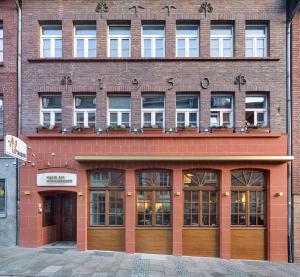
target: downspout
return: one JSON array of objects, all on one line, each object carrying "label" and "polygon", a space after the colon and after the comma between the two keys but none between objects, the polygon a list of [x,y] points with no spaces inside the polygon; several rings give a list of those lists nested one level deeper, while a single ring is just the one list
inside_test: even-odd
[{"label": "downspout", "polygon": [[[14,0],[18,10],[18,63],[18,116],[18,130],[17,134],[19,138],[21,134],[21,125],[22,121],[21,117],[22,107],[22,53],[22,13],[21,6],[19,2],[19,0]],[[16,161],[16,173],[17,177],[16,188],[16,245],[19,245],[19,223],[20,201],[20,162],[17,158]]]}]

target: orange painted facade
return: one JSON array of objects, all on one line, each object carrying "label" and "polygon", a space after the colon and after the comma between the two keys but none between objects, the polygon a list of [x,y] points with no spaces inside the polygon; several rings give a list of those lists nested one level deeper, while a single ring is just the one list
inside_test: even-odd
[{"label": "orange painted facade", "polygon": [[[91,161],[79,162],[75,160],[75,156],[159,156],[163,157],[170,156],[184,157],[189,156],[287,156],[287,136],[280,134],[270,134],[232,134],[228,135],[202,134],[191,135],[171,134],[156,134],[152,135],[138,134],[115,135],[103,134],[80,135],[68,134],[50,134],[24,135],[23,139],[29,146],[29,161],[21,166],[20,245],[24,247],[38,247],[57,240],[57,225],[46,227],[42,226],[42,214],[39,210],[39,206],[42,202],[43,193],[53,191],[64,191],[77,193],[77,250],[88,250],[87,242],[88,238],[89,222],[88,217],[89,209],[88,196],[89,192],[88,171],[96,169],[119,169],[125,171],[125,252],[134,253],[136,248],[136,230],[140,227],[136,227],[136,171],[142,169],[169,169],[172,173],[172,254],[177,255],[182,255],[183,225],[183,171],[187,169],[213,169],[218,170],[220,177],[219,204],[219,257],[228,259],[232,256],[231,248],[232,244],[231,237],[232,230],[240,228],[231,226],[231,171],[239,169],[255,169],[267,171],[267,184],[266,193],[267,197],[266,212],[267,223],[265,227],[260,227],[267,229],[267,259],[274,261],[287,262],[287,161],[270,161],[266,162],[256,161],[217,161],[213,162],[189,161],[142,161]],[[77,187],[37,187],[37,173],[64,172],[77,174]],[[282,193],[282,197],[276,197],[277,193]]]}]

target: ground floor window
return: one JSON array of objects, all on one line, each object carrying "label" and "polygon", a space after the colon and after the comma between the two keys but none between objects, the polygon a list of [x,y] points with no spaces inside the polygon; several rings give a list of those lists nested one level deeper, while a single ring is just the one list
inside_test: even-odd
[{"label": "ground floor window", "polygon": [[231,178],[232,182],[231,203],[231,225],[248,226],[264,226],[266,223],[265,193],[266,183],[266,179],[265,172],[261,171],[251,170],[242,170],[238,171],[234,171]]},{"label": "ground floor window", "polygon": [[47,226],[54,225],[56,224],[55,219],[55,198],[53,197],[45,197],[44,199],[43,216],[43,226]]},{"label": "ground floor window", "polygon": [[6,216],[6,189],[5,180],[0,180],[0,217]]},{"label": "ground floor window", "polygon": [[103,170],[101,171],[96,171],[91,173],[90,178],[90,224],[91,226],[124,225],[124,191],[125,177],[123,171],[115,171]]},{"label": "ground floor window", "polygon": [[218,223],[218,194],[219,180],[217,172],[209,170],[191,170],[184,173],[184,225],[191,226],[216,226]]}]

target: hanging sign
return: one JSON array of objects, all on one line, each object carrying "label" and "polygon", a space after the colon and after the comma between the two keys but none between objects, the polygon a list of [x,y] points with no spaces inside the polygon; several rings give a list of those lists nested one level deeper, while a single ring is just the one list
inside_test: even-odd
[{"label": "hanging sign", "polygon": [[37,186],[56,186],[54,187],[61,186],[76,186],[77,184],[77,174],[67,173],[45,173],[41,174],[37,174]]},{"label": "hanging sign", "polygon": [[27,160],[27,145],[23,141],[16,137],[11,135],[6,135],[5,138],[5,154],[19,159],[25,161]]}]

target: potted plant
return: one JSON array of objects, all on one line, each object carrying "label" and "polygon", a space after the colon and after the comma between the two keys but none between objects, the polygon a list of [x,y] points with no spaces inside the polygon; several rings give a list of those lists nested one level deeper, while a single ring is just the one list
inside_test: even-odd
[{"label": "potted plant", "polygon": [[178,127],[177,130],[179,133],[190,134],[194,134],[198,133],[198,128],[195,126],[190,125],[188,126]]},{"label": "potted plant", "polygon": [[81,124],[77,124],[77,125],[72,126],[72,133],[90,134],[95,132],[95,130],[93,128],[89,127],[85,127]]},{"label": "potted plant", "polygon": [[152,125],[150,126],[144,126],[142,130],[143,130],[143,133],[148,134],[152,134],[163,133],[163,128],[162,128],[157,125]]},{"label": "potted plant", "polygon": [[108,127],[107,130],[108,133],[121,134],[128,133],[129,129],[129,127],[125,125],[112,125]]},{"label": "potted plant", "polygon": [[233,133],[233,128],[229,127],[225,125],[221,125],[223,126],[216,126],[212,127],[212,133],[228,134]]},{"label": "potted plant", "polygon": [[57,126],[56,125],[52,126],[39,125],[36,129],[37,133],[57,133],[61,131],[61,129]]}]

